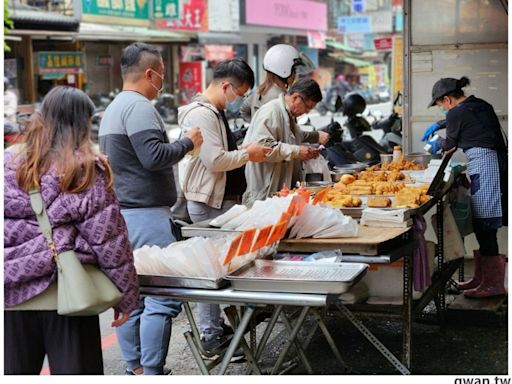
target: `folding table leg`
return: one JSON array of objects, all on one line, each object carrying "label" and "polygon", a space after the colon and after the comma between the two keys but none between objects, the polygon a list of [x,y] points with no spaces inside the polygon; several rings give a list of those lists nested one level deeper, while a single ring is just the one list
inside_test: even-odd
[{"label": "folding table leg", "polygon": [[192,338],[194,338],[193,337],[190,331],[188,331],[184,333],[184,335],[186,340],[200,370],[203,375],[209,375],[209,371],[204,362],[200,354],[198,349],[195,344]]},{"label": "folding table leg", "polygon": [[311,307],[304,307],[301,312],[298,318],[294,327],[292,328],[290,323],[288,319],[284,313],[282,313],[281,317],[290,334],[287,341],[274,366],[271,373],[272,375],[276,375],[285,358],[292,344],[294,344],[300,357],[306,368],[309,374],[313,374],[313,371],[309,363],[301,346],[297,341],[296,338],[310,308]]},{"label": "folding table leg", "polygon": [[[238,327],[236,327],[235,332],[224,356],[222,362],[220,369],[219,374],[223,375],[226,371],[232,357],[236,349],[240,345],[244,350],[247,360],[257,374],[261,374],[261,372],[248,345],[244,338],[245,331],[256,308],[252,306],[246,306],[245,311]],[[231,323],[234,327],[237,322],[234,317],[232,311],[225,310]]]},{"label": "folding table leg", "polygon": [[410,370],[399,361],[376,337],[363,325],[361,321],[356,318],[343,304],[337,302],[336,305],[342,314],[343,313],[346,317],[370,342],[399,372],[406,375],[410,374]]},{"label": "folding table leg", "polygon": [[[277,306],[275,306],[270,319],[266,327],[258,345],[256,351],[255,356],[255,360],[258,362],[266,346],[271,333],[277,322],[279,316],[283,308],[282,304]],[[251,374],[252,370],[250,366],[247,371],[247,374]]]},{"label": "folding table leg", "polygon": [[343,367],[347,370],[348,366],[343,359],[337,347],[320,314],[317,309],[311,309],[311,313],[312,312],[315,319],[331,349],[336,358]]}]

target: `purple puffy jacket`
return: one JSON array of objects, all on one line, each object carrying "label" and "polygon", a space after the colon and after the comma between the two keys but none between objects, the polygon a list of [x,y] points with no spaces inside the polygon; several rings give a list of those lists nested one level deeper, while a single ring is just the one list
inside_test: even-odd
[{"label": "purple puffy jacket", "polygon": [[[53,169],[41,177],[41,192],[53,231],[53,239],[59,253],[73,249],[82,263],[96,264],[114,283],[123,294],[123,298],[114,308],[121,312],[130,312],[138,306],[139,287],[133,260],[132,248],[129,242],[126,224],[120,212],[119,205],[114,192],[106,190],[107,181],[105,169],[98,160],[96,180],[90,188],[80,193],[64,193],[60,190],[58,178]],[[9,152],[5,152],[4,167],[4,306],[10,307],[24,302],[44,291],[57,278],[56,265],[47,243],[40,230],[27,193],[19,188],[16,178],[16,164],[21,160]]]}]

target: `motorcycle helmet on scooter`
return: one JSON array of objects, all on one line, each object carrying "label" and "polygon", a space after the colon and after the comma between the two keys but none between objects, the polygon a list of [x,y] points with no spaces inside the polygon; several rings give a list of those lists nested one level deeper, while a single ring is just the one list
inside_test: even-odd
[{"label": "motorcycle helmet on scooter", "polygon": [[301,73],[308,73],[314,69],[314,66],[309,58],[292,46],[287,44],[278,44],[271,47],[266,53],[263,60],[263,69],[276,75],[283,79],[288,79],[292,74],[294,70],[300,70]]},{"label": "motorcycle helmet on scooter", "polygon": [[366,102],[364,98],[360,95],[356,93],[350,93],[344,96],[342,103],[342,109],[343,115],[348,116],[354,116],[361,113],[365,110],[366,106]]}]

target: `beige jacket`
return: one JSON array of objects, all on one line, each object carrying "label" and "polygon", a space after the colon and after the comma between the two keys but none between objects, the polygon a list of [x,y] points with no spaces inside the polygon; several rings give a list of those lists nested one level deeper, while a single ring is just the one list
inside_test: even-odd
[{"label": "beige jacket", "polygon": [[258,109],[263,105],[270,101],[275,99],[282,94],[286,94],[286,91],[279,87],[277,84],[273,84],[267,91],[265,95],[260,95],[257,90],[256,90],[245,99],[240,109],[240,115],[246,122],[250,123],[252,118]]},{"label": "beige jacket", "polygon": [[194,97],[193,102],[178,109],[178,122],[182,131],[196,126],[200,127],[203,142],[198,155],[187,154],[179,164],[179,177],[180,185],[187,200],[200,202],[215,208],[221,208],[224,196],[226,183],[226,172],[243,166],[248,160],[248,154],[245,149],[229,151],[227,137],[223,122],[218,110],[213,106],[205,96],[200,94]]},{"label": "beige jacket", "polygon": [[277,98],[267,103],[258,110],[253,117],[252,123],[247,133],[243,144],[255,142],[274,147],[265,163],[247,163],[245,170],[247,189],[243,196],[243,203],[251,206],[255,200],[262,200],[281,189],[284,184],[290,187],[297,181],[301,179],[302,162],[299,158],[299,146],[304,140],[304,134],[296,123],[294,117],[289,113],[285,104],[284,93]]}]

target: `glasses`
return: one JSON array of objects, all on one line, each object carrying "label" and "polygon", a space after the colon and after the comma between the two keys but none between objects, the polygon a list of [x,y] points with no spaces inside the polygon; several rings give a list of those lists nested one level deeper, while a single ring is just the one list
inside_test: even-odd
[{"label": "glasses", "polygon": [[238,92],[238,86],[237,88],[234,84],[230,83],[229,83],[232,88],[232,89],[236,96],[240,97],[244,97],[246,95],[244,94],[240,94],[239,90]]},{"label": "glasses", "polygon": [[306,110],[306,112],[308,112],[312,110],[315,106],[316,105],[310,106],[308,106],[304,99],[301,95],[298,95],[304,105],[304,106]]}]

